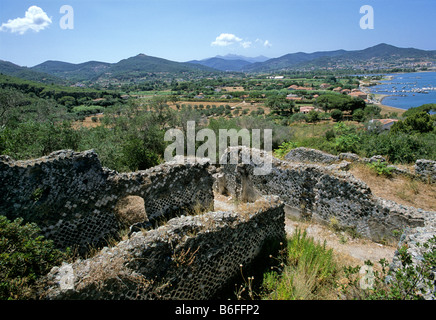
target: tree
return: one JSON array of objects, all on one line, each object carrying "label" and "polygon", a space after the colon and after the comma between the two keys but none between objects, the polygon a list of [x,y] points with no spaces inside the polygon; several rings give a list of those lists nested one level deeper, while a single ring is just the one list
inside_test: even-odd
[{"label": "tree", "polygon": [[37,293],[36,286],[37,280],[48,273],[52,267],[60,264],[63,260],[67,258],[67,254],[55,249],[52,241],[47,240],[40,236],[40,230],[36,224],[24,224],[22,219],[18,219],[12,222],[2,215],[0,217],[0,300],[11,300],[34,299]]},{"label": "tree", "polygon": [[309,112],[306,117],[306,121],[310,123],[315,123],[319,121],[320,121],[320,117],[318,112],[313,110]]},{"label": "tree", "polygon": [[409,109],[405,112],[403,114],[404,117],[408,117],[416,113],[423,112],[427,112],[428,114],[431,110],[432,111],[436,112],[436,104],[432,103],[434,104],[425,104],[418,107],[414,107]]},{"label": "tree", "polygon": [[363,109],[356,109],[353,113],[353,120],[359,122],[363,122],[365,117],[365,113],[364,113]]},{"label": "tree", "polygon": [[[59,103],[65,105],[67,107],[71,107],[76,105],[76,99],[74,97],[70,96],[64,96],[58,100]],[[81,99],[83,99],[82,97]],[[112,99],[112,96],[111,97]]]},{"label": "tree", "polygon": [[392,127],[390,131],[391,134],[395,134],[401,132],[410,134],[417,133],[424,133],[433,131],[434,127],[434,122],[430,115],[424,111],[414,113],[410,116],[405,119],[406,120],[396,122]]},{"label": "tree", "polygon": [[0,126],[1,126],[5,125],[8,121],[8,115],[12,110],[18,106],[20,106],[24,99],[24,97],[22,93],[18,91],[11,89],[1,89],[0,92]]},{"label": "tree", "polygon": [[294,101],[286,99],[286,97],[277,95],[278,96],[272,96],[268,98],[265,104],[266,106],[270,108],[272,113],[280,116],[284,116],[287,117],[293,114],[293,109],[295,105]]},{"label": "tree", "polygon": [[327,111],[331,110],[336,109],[340,110],[344,112],[352,112],[357,109],[364,109],[366,105],[365,101],[359,98],[354,98],[346,95],[340,94],[326,94],[316,98],[315,105],[327,112]]},{"label": "tree", "polygon": [[380,107],[376,105],[367,105],[364,109],[365,119],[379,119],[381,116],[381,107]]},{"label": "tree", "polygon": [[341,110],[335,109],[333,111],[332,109],[331,115],[332,119],[337,122],[342,120],[343,118],[343,114]]}]

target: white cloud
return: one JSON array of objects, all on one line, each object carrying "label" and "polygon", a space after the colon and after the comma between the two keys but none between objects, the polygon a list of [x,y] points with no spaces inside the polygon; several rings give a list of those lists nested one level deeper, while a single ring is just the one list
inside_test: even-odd
[{"label": "white cloud", "polygon": [[9,19],[7,23],[3,23],[0,27],[0,31],[9,31],[13,33],[18,33],[22,35],[29,30],[32,30],[36,32],[43,30],[49,26],[53,22],[40,7],[35,6],[31,6],[26,12],[24,18]]},{"label": "white cloud", "polygon": [[255,42],[260,44],[261,45],[265,47],[272,47],[272,45],[269,40],[265,40],[265,41],[261,39],[257,38],[255,41]]},{"label": "white cloud", "polygon": [[273,45],[267,40],[266,40],[263,45],[266,47],[270,47]]},{"label": "white cloud", "polygon": [[244,49],[249,48],[250,48],[252,44],[253,43],[249,41],[245,41],[241,43],[241,45]]},{"label": "white cloud", "polygon": [[238,43],[242,41],[242,39],[238,37],[233,34],[226,33],[222,33],[217,37],[215,41],[210,44],[213,46],[228,46],[233,44]]},{"label": "white cloud", "polygon": [[250,41],[240,38],[233,34],[227,33],[222,33],[217,37],[216,37],[215,41],[211,43],[211,46],[221,46],[223,47],[238,44],[245,49],[251,48],[254,46],[255,48],[257,44],[261,46],[268,47],[272,47],[271,43],[267,40],[265,41],[258,38],[254,42]]}]

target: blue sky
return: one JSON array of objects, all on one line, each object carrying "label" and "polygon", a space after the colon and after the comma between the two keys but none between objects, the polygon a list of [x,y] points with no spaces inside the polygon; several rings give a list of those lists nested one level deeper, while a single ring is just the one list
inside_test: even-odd
[{"label": "blue sky", "polygon": [[[363,49],[383,42],[402,47],[412,47],[428,50],[436,50],[436,0],[405,1],[401,0],[322,0],[86,0],[0,0],[0,59],[30,67],[48,60],[57,60],[78,63],[92,60],[114,62],[142,53],[176,61],[184,61],[206,58],[230,53],[251,56],[263,55],[272,58],[295,52],[310,52],[341,49],[352,50]],[[371,5],[374,10],[374,29],[361,29],[359,23],[362,16],[359,9],[364,5]],[[74,30],[62,29],[59,22],[64,15],[59,10],[64,5],[70,5],[74,10]]]}]

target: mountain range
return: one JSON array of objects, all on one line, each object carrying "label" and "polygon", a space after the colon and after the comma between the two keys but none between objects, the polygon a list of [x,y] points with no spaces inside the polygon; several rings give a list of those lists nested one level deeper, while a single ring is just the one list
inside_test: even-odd
[{"label": "mountain range", "polygon": [[415,63],[436,63],[436,50],[429,51],[412,48],[400,48],[383,43],[363,50],[348,51],[344,50],[324,51],[310,53],[298,52],[271,59],[261,56],[253,58],[236,55],[218,56],[202,60],[195,60],[184,62],[177,62],[156,57],[149,56],[142,54],[113,63],[94,61],[76,64],[59,61],[48,61],[30,68],[18,66],[10,62],[0,60],[0,73],[37,81],[59,83],[67,81],[93,81],[114,79],[124,81],[143,79],[158,74],[175,75],[198,74],[215,74],[226,71],[252,73],[266,73],[297,70],[343,69],[368,70],[377,70],[409,66]]},{"label": "mountain range", "polygon": [[241,71],[251,65],[255,63],[262,63],[266,61],[271,60],[269,58],[262,56],[252,58],[239,55],[227,54],[229,55],[223,56],[219,55],[215,57],[201,60],[195,60],[189,61],[187,63],[198,64],[216,69],[222,71]]}]

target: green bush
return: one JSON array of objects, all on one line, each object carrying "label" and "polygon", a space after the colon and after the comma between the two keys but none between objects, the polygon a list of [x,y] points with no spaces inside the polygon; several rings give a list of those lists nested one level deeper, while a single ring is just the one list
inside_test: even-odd
[{"label": "green bush", "polygon": [[369,162],[368,167],[375,171],[377,174],[378,175],[383,175],[387,177],[393,176],[392,175],[394,168],[392,167],[388,167],[386,163],[379,160],[375,161],[377,162],[370,163]]},{"label": "green bush", "polygon": [[0,216],[0,300],[15,300],[36,299],[36,285],[37,281],[40,277],[45,275],[55,266],[60,264],[63,260],[67,258],[67,253],[64,253],[54,248],[52,241],[46,240],[39,235],[40,229],[34,224],[23,224],[23,219],[18,219],[12,222],[8,220],[5,216]]},{"label": "green bush", "polygon": [[335,109],[333,111],[332,109],[331,115],[332,119],[337,122],[342,120],[343,118],[343,112],[341,110]]},{"label": "green bush", "polygon": [[[403,246],[398,249],[399,267],[395,269],[389,268],[389,264],[385,259],[381,259],[379,263],[381,267],[381,271],[373,270],[373,263],[369,261],[364,262],[369,268],[365,275],[361,278],[357,276],[360,266],[354,267],[349,266],[344,269],[347,281],[341,284],[341,291],[343,298],[350,299],[373,300],[422,300],[425,294],[429,295],[431,299],[435,300],[435,287],[434,270],[436,263],[436,237],[433,237],[423,244],[417,243],[417,245],[425,248],[422,258],[413,262],[412,256],[407,250],[407,246]],[[361,282],[363,277],[365,277],[368,285],[367,287],[362,288]]]},{"label": "green bush", "polygon": [[123,160],[125,164],[130,170],[130,171],[143,170],[156,166],[160,163],[159,155],[149,148],[147,142],[137,137],[129,137],[126,142],[122,146]]},{"label": "green bush", "polygon": [[353,120],[359,122],[363,122],[365,117],[365,113],[363,109],[358,109],[353,112]]},{"label": "green bush", "polygon": [[337,136],[335,140],[336,150],[339,152],[351,152],[356,153],[360,147],[360,139],[358,135],[354,133],[347,133],[349,134],[344,134]]},{"label": "green bush", "polygon": [[360,135],[361,140],[360,149],[363,156],[370,157],[377,155],[382,155],[388,157],[391,163],[412,163],[419,159],[423,159],[436,160],[436,135],[433,133],[409,135],[404,133],[390,134],[385,134],[364,134]]},{"label": "green bush", "polygon": [[434,104],[425,104],[418,107],[414,107],[410,108],[406,111],[403,113],[403,117],[408,117],[413,115],[417,113],[423,112],[430,113],[430,111],[436,111],[436,104],[432,103]]},{"label": "green bush", "polygon": [[54,151],[65,149],[77,150],[81,138],[79,132],[73,129],[70,122],[57,123],[43,122],[27,121],[20,124],[13,128],[8,127],[0,131],[1,150],[2,154],[6,154],[17,160],[44,156],[49,154]]},{"label": "green bush", "polygon": [[422,112],[418,112],[408,116],[405,120],[396,122],[392,127],[390,131],[391,134],[401,133],[425,133],[430,132],[434,129],[433,120],[427,112],[423,111]]},{"label": "green bush", "polygon": [[281,159],[293,149],[297,148],[298,146],[299,145],[295,142],[291,141],[289,142],[285,142],[280,145],[278,149],[274,150],[274,155]]},{"label": "green bush", "polygon": [[325,133],[325,137],[327,141],[331,141],[335,139],[336,136],[334,130],[332,129],[328,130]]},{"label": "green bush", "polygon": [[326,248],[326,243],[322,244],[315,242],[313,238],[307,237],[306,231],[302,232],[298,229],[288,240],[286,252],[283,262],[280,263],[278,269],[264,274],[262,299],[283,300],[297,300],[301,299],[310,300],[328,296],[330,291],[335,285],[336,277],[338,270],[337,266],[333,258],[333,250]]}]

